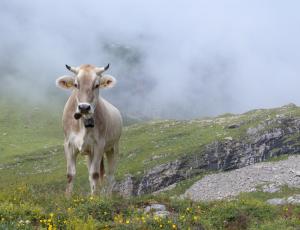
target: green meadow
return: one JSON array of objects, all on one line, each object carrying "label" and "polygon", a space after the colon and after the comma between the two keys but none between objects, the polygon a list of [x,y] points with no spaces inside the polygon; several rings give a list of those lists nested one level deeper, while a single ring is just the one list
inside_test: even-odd
[{"label": "green meadow", "polygon": [[[178,183],[174,189],[158,195],[146,195],[124,199],[115,194],[111,197],[101,196],[90,196],[87,170],[84,156],[79,156],[73,196],[69,199],[65,198],[64,191],[66,182],[65,169],[66,165],[62,146],[63,138],[60,119],[62,108],[55,107],[50,109],[43,105],[9,104],[3,100],[0,104],[0,229],[213,229],[299,229],[300,223],[300,206],[296,205],[271,206],[264,201],[274,197],[286,197],[300,191],[283,187],[280,192],[272,193],[255,192],[242,194],[234,200],[209,202],[195,202],[179,199],[180,195],[202,175]],[[300,116],[300,109],[296,107],[252,111],[239,115],[226,114],[213,118],[189,120],[159,120],[140,122],[129,125],[125,125],[122,137],[120,156],[116,174],[117,180],[121,180],[128,173],[137,176],[156,165],[174,160],[179,157],[198,152],[206,145],[215,140],[221,140],[229,136],[235,138],[244,138],[248,128],[257,125],[261,119],[270,118],[280,114],[292,116]],[[169,217],[162,217],[143,211],[146,206],[155,203],[164,204],[170,213]],[[226,129],[227,125],[238,123],[242,124],[239,129]]]}]

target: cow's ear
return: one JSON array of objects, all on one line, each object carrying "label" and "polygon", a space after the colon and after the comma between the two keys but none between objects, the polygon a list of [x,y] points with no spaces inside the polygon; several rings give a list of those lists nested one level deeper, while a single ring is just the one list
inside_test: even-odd
[{"label": "cow's ear", "polygon": [[100,80],[100,88],[110,88],[114,87],[115,83],[116,85],[116,80],[113,76],[105,74],[104,76],[103,74]]},{"label": "cow's ear", "polygon": [[61,76],[63,77],[59,77],[56,81],[56,86],[64,89],[70,89],[74,88],[74,83],[75,81],[74,77],[70,76]]}]

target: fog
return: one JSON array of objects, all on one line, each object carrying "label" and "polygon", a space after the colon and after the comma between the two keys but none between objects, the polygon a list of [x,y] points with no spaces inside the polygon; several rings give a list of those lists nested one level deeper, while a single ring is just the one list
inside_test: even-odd
[{"label": "fog", "polygon": [[42,103],[56,103],[62,107],[69,93],[56,88],[54,83],[56,78],[69,72],[63,66],[67,64],[75,66],[86,63],[103,66],[110,62],[111,67],[108,72],[119,81],[115,88],[101,91],[101,95],[120,108],[123,113],[136,116],[182,119],[215,115],[228,112],[239,113],[255,108],[280,106],[292,102],[300,104],[300,91],[298,86],[300,82],[300,29],[300,1],[253,0],[245,1],[190,1],[162,0],[140,1],[136,0],[126,1],[74,1],[2,0],[0,4],[0,62],[1,74],[0,94],[3,100],[15,95],[20,102],[24,100]]}]

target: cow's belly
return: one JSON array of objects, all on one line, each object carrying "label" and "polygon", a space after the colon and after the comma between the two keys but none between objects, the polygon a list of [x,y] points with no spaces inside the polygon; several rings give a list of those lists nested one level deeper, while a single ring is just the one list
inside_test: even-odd
[{"label": "cow's belly", "polygon": [[[89,133],[86,133],[85,129],[83,129],[80,132],[76,133],[71,133],[69,137],[69,143],[73,146],[75,147],[76,151],[77,151],[83,154],[88,154],[92,152],[93,146],[97,145],[97,143],[94,137],[94,136],[93,132]],[[105,141],[104,151],[106,152],[111,150],[114,146],[117,140],[115,139],[117,138],[106,138]]]}]

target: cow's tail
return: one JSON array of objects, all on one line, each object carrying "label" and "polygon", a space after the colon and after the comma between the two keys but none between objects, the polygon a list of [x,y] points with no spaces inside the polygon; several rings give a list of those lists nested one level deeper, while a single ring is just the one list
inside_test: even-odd
[{"label": "cow's tail", "polygon": [[104,157],[102,157],[100,164],[100,181],[103,182],[105,172],[104,163]]}]

